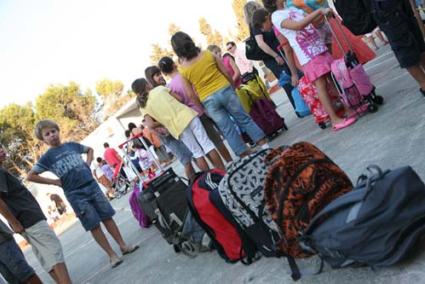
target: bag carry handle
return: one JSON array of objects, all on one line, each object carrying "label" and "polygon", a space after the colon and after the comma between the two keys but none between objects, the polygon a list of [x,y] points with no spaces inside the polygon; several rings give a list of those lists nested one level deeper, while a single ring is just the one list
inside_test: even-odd
[{"label": "bag carry handle", "polygon": [[324,262],[322,258],[320,256],[320,265],[317,271],[313,271],[305,269],[300,269],[294,258],[290,256],[286,256],[289,266],[291,270],[291,277],[293,281],[297,281],[298,280],[303,276],[309,276],[316,275],[320,274],[323,270],[324,266]]},{"label": "bag carry handle", "polygon": [[[344,53],[345,55],[345,51],[342,45],[335,32],[330,24],[329,20],[329,16],[324,16],[326,24],[327,24],[332,34],[332,35],[335,39],[343,55]],[[340,23],[336,20],[334,21],[338,24],[336,25],[343,36],[345,43],[348,45],[349,49],[351,52],[351,53],[355,52],[352,50],[354,50],[347,36],[342,28]]]}]

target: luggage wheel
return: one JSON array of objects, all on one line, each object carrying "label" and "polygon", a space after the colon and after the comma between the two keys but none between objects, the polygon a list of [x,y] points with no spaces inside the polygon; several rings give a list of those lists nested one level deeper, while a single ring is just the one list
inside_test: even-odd
[{"label": "luggage wheel", "polygon": [[376,104],[372,103],[371,102],[368,106],[368,110],[370,113],[374,113],[377,112],[378,108],[378,106]]},{"label": "luggage wheel", "polygon": [[374,94],[376,93],[374,92],[373,91],[371,98],[371,99],[373,102],[374,103],[377,105],[382,105],[384,102],[384,98],[382,96]]},{"label": "luggage wheel", "polygon": [[197,249],[195,247],[192,243],[188,241],[184,241],[179,245],[182,253],[192,258],[196,257],[198,253],[197,254]]},{"label": "luggage wheel", "polygon": [[321,129],[326,129],[327,127],[326,123],[325,122],[321,122],[318,124]]}]

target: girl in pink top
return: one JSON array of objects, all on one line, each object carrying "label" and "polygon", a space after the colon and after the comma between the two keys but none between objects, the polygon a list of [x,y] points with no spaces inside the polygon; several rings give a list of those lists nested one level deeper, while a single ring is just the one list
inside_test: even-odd
[{"label": "girl in pink top", "polygon": [[222,53],[221,48],[216,45],[210,45],[206,48],[209,50],[217,57],[222,59],[223,64],[233,81],[234,85],[236,89],[240,87],[241,83],[241,73],[238,67],[235,62],[234,58],[231,54],[227,53],[225,53],[222,57]]},{"label": "girl in pink top", "polygon": [[[332,103],[327,90],[327,85],[330,78],[331,64],[333,59],[316,29],[312,24],[313,21],[327,15],[332,15],[332,11],[328,8],[322,8],[307,15],[301,10],[293,7],[289,8],[285,7],[285,0],[263,0],[264,5],[268,11],[263,10],[256,11],[255,17],[260,18],[264,17],[267,21],[271,21],[281,34],[287,38],[297,57],[302,67],[305,77],[314,84],[318,92],[319,99],[330,118],[333,130],[339,130],[349,126],[356,121],[356,116],[349,113],[347,118],[342,118],[338,116],[333,108]],[[272,13],[271,18],[269,12]]]}]

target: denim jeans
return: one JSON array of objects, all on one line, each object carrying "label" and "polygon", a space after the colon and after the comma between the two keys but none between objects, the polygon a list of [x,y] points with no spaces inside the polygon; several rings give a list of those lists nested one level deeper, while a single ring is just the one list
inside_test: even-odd
[{"label": "denim jeans", "polygon": [[229,116],[232,116],[237,124],[243,128],[254,142],[257,142],[265,136],[264,132],[258,127],[252,119],[243,109],[238,97],[233,89],[229,86],[217,91],[206,99],[203,104],[209,116],[211,117],[223,134],[225,138],[236,155],[240,155],[247,150],[247,146],[243,141],[241,136],[238,132],[236,126]]}]

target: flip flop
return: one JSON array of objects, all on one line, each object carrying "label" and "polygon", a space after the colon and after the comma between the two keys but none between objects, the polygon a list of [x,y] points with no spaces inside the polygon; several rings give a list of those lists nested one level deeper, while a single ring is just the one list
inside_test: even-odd
[{"label": "flip flop", "polygon": [[110,260],[111,269],[112,268],[114,268],[120,265],[121,263],[122,265],[123,260],[120,258],[114,258]]},{"label": "flip flop", "polygon": [[137,245],[133,245],[135,246],[127,246],[126,250],[122,251],[122,254],[125,255],[132,253],[138,249],[140,247]]},{"label": "flip flop", "polygon": [[332,130],[335,131],[337,131],[347,127],[351,125],[357,121],[357,119],[352,117],[353,118],[345,118],[343,121],[332,126]]}]

